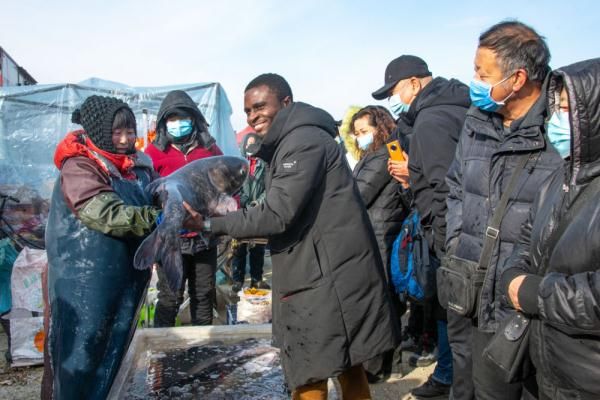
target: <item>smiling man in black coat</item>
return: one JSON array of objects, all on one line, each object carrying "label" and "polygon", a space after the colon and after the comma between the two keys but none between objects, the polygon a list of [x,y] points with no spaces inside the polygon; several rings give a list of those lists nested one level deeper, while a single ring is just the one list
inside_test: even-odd
[{"label": "smiling man in black coat", "polygon": [[368,216],[342,152],[334,139],[337,131],[334,119],[323,110],[292,100],[291,88],[283,78],[275,74],[263,74],[250,82],[245,91],[244,105],[248,123],[263,138],[254,155],[267,162],[266,195],[261,205],[205,221],[214,234],[228,234],[236,238],[269,237],[273,267],[273,332],[276,345],[280,347],[282,363],[288,385],[293,391],[293,399],[304,399],[310,393],[322,393],[326,396],[328,378],[338,376],[345,397],[371,399],[362,362],[395,347],[399,332],[392,319],[392,309],[376,240]]}]

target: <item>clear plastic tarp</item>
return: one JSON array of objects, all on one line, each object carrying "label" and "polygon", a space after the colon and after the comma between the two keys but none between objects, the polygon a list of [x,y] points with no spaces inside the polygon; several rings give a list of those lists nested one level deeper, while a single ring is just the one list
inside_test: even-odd
[{"label": "clear plastic tarp", "polygon": [[138,137],[145,137],[152,130],[161,102],[170,90],[185,90],[198,105],[210,125],[209,130],[224,154],[235,155],[239,153],[233,128],[230,122],[231,106],[224,90],[219,83],[203,83],[156,87],[131,87],[124,84],[94,78],[75,84],[60,84],[6,87],[0,87],[0,193],[18,198],[19,204],[8,202],[4,214],[13,229],[24,237],[36,240],[43,239],[43,228],[53,185],[58,173],[53,163],[53,157],[56,146],[66,133],[80,127],[71,122],[71,113],[89,96],[94,95],[114,96],[128,103],[134,112],[138,123]]}]

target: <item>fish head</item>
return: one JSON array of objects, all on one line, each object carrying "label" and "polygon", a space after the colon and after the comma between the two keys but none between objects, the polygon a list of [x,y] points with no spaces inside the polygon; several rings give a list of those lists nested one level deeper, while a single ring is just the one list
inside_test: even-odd
[{"label": "fish head", "polygon": [[209,203],[210,214],[220,216],[225,215],[230,212],[236,211],[238,208],[238,203],[233,197],[223,193],[218,196],[216,200]]},{"label": "fish head", "polygon": [[248,174],[248,162],[244,159],[237,157],[225,156],[221,156],[212,164],[208,171],[208,176],[210,181],[213,186],[219,193],[231,196],[238,192],[242,186]]},{"label": "fish head", "polygon": [[246,160],[238,157],[223,156],[216,158],[208,170],[208,177],[218,196],[208,203],[209,211],[211,215],[224,215],[237,209],[238,205],[236,200],[232,196],[240,190],[248,174],[248,164]]}]

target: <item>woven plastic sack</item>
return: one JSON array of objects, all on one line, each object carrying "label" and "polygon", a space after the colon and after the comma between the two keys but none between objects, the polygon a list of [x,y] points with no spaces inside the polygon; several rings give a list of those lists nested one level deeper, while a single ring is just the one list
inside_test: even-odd
[{"label": "woven plastic sack", "polygon": [[43,364],[43,348],[44,340],[43,317],[39,317],[23,318],[11,319],[10,324],[12,366],[22,366]]},{"label": "woven plastic sack", "polygon": [[243,289],[238,293],[240,300],[237,306],[237,323],[260,324],[265,324],[270,322],[272,318],[272,295],[271,290],[255,289]]},{"label": "woven plastic sack", "polygon": [[45,250],[37,250],[25,247],[21,252],[14,263],[11,280],[12,296],[12,308],[11,315],[14,315],[17,311],[26,310],[32,312],[43,312],[44,306],[42,294],[42,273],[47,267],[47,256]]}]

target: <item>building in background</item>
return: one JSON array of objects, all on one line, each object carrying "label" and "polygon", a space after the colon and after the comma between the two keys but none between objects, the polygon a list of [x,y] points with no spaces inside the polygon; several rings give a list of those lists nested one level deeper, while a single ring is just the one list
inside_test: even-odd
[{"label": "building in background", "polygon": [[13,58],[0,46],[0,87],[5,86],[14,86],[33,85],[37,83],[37,82],[23,67],[19,66]]}]

